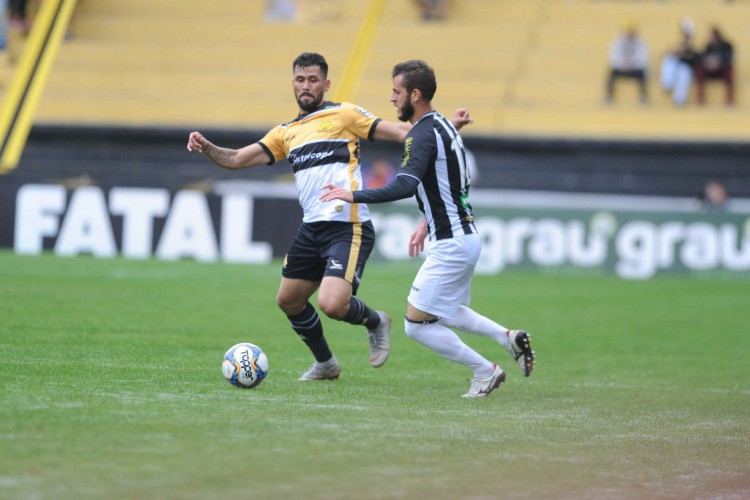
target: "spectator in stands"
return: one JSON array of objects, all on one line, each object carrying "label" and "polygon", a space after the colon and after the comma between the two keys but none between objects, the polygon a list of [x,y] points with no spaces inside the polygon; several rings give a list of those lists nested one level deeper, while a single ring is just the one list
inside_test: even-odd
[{"label": "spectator in stands", "polygon": [[7,0],[7,27],[5,37],[5,43],[7,54],[8,62],[12,64],[16,63],[20,57],[24,40],[28,32],[30,24],[27,15],[27,11],[26,0]]},{"label": "spectator in stands", "polygon": [[6,37],[6,26],[7,16],[6,12],[7,12],[6,0],[0,0],[0,50],[5,49]]},{"label": "spectator in stands", "polygon": [[718,79],[723,81],[726,87],[726,94],[725,101],[728,106],[734,105],[734,89],[735,81],[734,76],[733,53],[733,47],[731,43],[725,39],[722,33],[716,26],[711,29],[710,39],[704,50],[700,56],[696,68],[696,74],[697,100],[700,105],[705,104],[705,86],[708,79]]},{"label": "spectator in stands", "polygon": [[648,101],[647,84],[648,56],[648,48],[646,42],[639,36],[636,24],[628,23],[621,34],[617,37],[611,45],[609,55],[609,64],[610,68],[606,86],[605,103],[613,103],[615,81],[620,78],[635,79],[639,82],[640,102],[645,105]]},{"label": "spectator in stands", "polygon": [[445,20],[446,15],[446,4],[447,0],[415,0],[421,10],[421,17],[423,21]]},{"label": "spectator in stands", "polygon": [[297,6],[295,0],[265,0],[265,5],[264,20],[267,22],[293,22],[297,20]]},{"label": "spectator in stands", "polygon": [[693,44],[694,25],[691,19],[686,18],[679,24],[682,38],[677,46],[663,57],[660,64],[660,84],[664,90],[671,93],[673,101],[677,106],[683,106],[687,101],[692,84],[694,69],[698,56]]},{"label": "spectator in stands", "polygon": [[[8,55],[8,61],[12,64],[16,63],[20,58],[26,39],[30,31],[34,20],[41,7],[43,0],[7,0],[7,20],[6,47]],[[69,26],[65,39],[69,39],[73,36]]]},{"label": "spectator in stands", "polygon": [[27,32],[30,26],[30,16],[28,15],[28,9],[27,0],[8,0],[8,17],[9,25],[21,28],[26,32]]},{"label": "spectator in stands", "polygon": [[700,198],[701,206],[702,210],[706,212],[724,212],[727,210],[729,199],[728,193],[725,185],[722,181],[714,179],[707,182]]}]

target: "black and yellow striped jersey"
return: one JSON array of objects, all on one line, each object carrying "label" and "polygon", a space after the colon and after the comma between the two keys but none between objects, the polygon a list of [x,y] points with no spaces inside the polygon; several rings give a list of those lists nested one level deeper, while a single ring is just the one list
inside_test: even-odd
[{"label": "black and yellow striped jersey", "polygon": [[303,212],[303,222],[328,221],[364,222],[369,219],[369,212],[366,205],[340,202],[320,202],[321,186],[332,184],[353,191],[362,188],[359,139],[372,139],[379,119],[364,109],[350,103],[339,103],[325,102],[322,107],[311,113],[299,117],[291,122],[276,126],[259,141],[260,145],[272,159],[270,165],[286,157],[292,167],[299,199]]}]

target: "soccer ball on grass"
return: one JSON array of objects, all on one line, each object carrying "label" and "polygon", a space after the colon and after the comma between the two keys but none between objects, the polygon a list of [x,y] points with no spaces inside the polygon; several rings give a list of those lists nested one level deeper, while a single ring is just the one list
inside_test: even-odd
[{"label": "soccer ball on grass", "polygon": [[247,342],[234,345],[224,354],[222,365],[222,372],[227,381],[231,384],[241,388],[253,388],[260,384],[268,374],[268,360],[266,355],[262,349],[256,345]]}]

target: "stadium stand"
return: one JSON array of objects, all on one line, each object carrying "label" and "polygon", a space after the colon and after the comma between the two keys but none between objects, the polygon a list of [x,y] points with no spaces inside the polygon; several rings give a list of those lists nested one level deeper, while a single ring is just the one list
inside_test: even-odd
[{"label": "stadium stand", "polygon": [[[391,65],[409,58],[423,58],[435,67],[438,77],[437,107],[447,114],[458,106],[468,106],[476,120],[470,133],[482,135],[669,139],[744,140],[750,139],[750,67],[745,56],[750,46],[750,2],[717,0],[452,0],[446,22],[422,23],[413,1],[382,0],[382,10],[373,16],[372,1],[300,0],[302,20],[292,23],[265,23],[263,1],[227,0],[215,5],[195,0],[79,0],[71,39],[62,47],[41,100],[35,124],[86,124],[264,128],[289,119],[294,115],[289,84],[292,59],[302,51],[321,51],[329,60],[333,85],[330,97],[338,96],[361,104],[382,117],[395,117],[389,101]],[[685,109],[676,109],[657,86],[657,60],[676,40],[679,21],[687,15],[695,21],[698,46],[704,45],[711,24],[719,25],[735,45],[737,72],[737,105],[725,108],[720,83],[708,85],[708,104],[698,108],[693,97]],[[651,50],[650,106],[639,106],[634,85],[620,84],[617,103],[609,107],[602,105],[607,53],[610,42],[626,20],[637,23]],[[342,94],[337,87],[345,76],[355,78],[351,90]],[[371,36],[357,47],[363,25],[373,27]],[[363,63],[361,73],[347,74],[354,61]],[[10,77],[7,68],[0,72],[0,82]]]}]

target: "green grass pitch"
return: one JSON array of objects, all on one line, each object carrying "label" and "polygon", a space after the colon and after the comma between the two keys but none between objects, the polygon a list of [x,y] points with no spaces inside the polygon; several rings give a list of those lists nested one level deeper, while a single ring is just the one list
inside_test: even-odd
[{"label": "green grass pitch", "polygon": [[[438,357],[403,334],[405,297],[418,263],[368,265],[360,295],[370,306],[388,311],[394,318],[391,360],[381,369],[370,368],[365,330],[323,318],[326,335],[343,368],[339,381],[302,383],[295,380],[313,360],[274,303],[281,266],[251,266],[90,258],[21,257],[5,251],[0,260],[0,499],[156,498],[477,498],[750,498],[750,280],[663,278],[634,283],[605,276],[565,276],[513,272],[475,278],[472,307],[509,327],[529,329],[538,358],[537,369],[526,380],[501,347],[485,338],[462,335],[466,341],[507,370],[507,382],[487,399],[462,400],[470,379],[468,370]],[[255,390],[241,390],[224,382],[220,367],[224,350],[242,340],[263,346],[270,360],[270,376]]]}]

